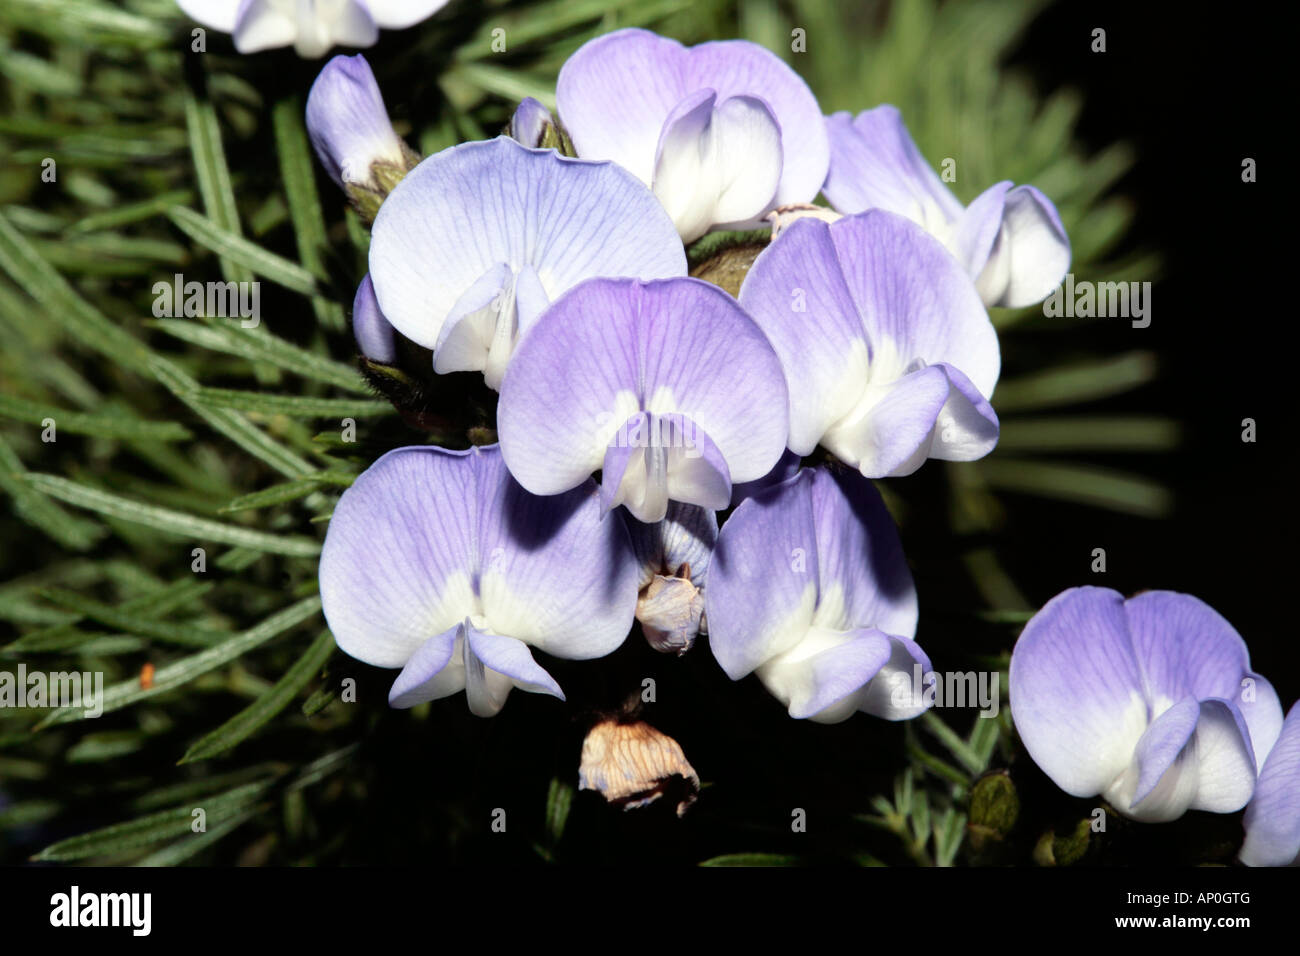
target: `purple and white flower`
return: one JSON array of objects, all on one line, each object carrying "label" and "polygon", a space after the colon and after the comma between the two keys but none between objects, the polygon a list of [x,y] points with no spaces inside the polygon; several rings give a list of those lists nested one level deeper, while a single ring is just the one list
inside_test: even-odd
[{"label": "purple and white flower", "polygon": [[1101,795],[1120,813],[1140,821],[1161,822],[1176,819],[1189,809],[1229,813],[1243,808],[1254,792],[1259,761],[1273,747],[1282,725],[1282,711],[1276,694],[1267,680],[1251,671],[1247,646],[1227,621],[1197,597],[1168,591],[1147,591],[1127,600],[1111,589],[1080,586],[1057,595],[1030,620],[1014,648],[1010,665],[1010,703],[1016,728],[1033,761],[1064,791],[1078,797]]},{"label": "purple and white flower", "polygon": [[1069,266],[1072,250],[1054,205],[1035,187],[1003,181],[989,188],[965,208],[921,155],[894,106],[883,105],[856,116],[843,111],[826,118],[830,142],[829,171],[822,191],[835,209],[849,215],[877,207],[909,218],[940,239],[973,278],[984,303],[990,306],[1023,307],[1042,301],[1060,284]]},{"label": "purple and white flower", "polygon": [[755,480],[768,473],[782,455],[788,430],[786,384],[777,356],[761,331],[729,294],[699,279],[675,278],[647,282],[631,279],[592,279],[558,299],[523,337],[502,382],[497,418],[502,452],[514,478],[534,494],[557,494],[579,485],[598,469],[602,472],[602,498],[608,508],[623,504],[638,521],[663,521],[671,500],[720,511],[728,506],[733,483]]},{"label": "purple and white flower", "polygon": [[935,239],[901,215],[875,210],[829,224],[809,217],[795,222],[757,257],[741,288],[739,299],[780,355],[790,388],[790,450],[802,456],[820,444],[870,478],[912,474],[928,458],[959,461],[981,458],[996,445],[1000,424],[989,402],[1000,371],[1000,353],[996,333],[968,275]]},{"label": "purple and white flower", "polygon": [[1246,838],[1239,855],[1240,861],[1251,866],[1300,866],[1300,704],[1293,704],[1276,741],[1264,757],[1254,794],[1244,815]]},{"label": "purple and white flower", "polygon": [[509,476],[496,445],[461,452],[418,446],[391,451],[366,470],[341,497],[331,519],[320,563],[320,590],[326,618],[340,648],[357,659],[379,667],[402,668],[388,696],[392,707],[406,707],[465,691],[471,712],[482,717],[496,714],[513,688],[565,698],[556,680],[533,659],[530,647],[564,659],[594,659],[613,652],[629,633],[636,604],[638,569],[623,522],[606,519],[591,481],[559,497],[541,498],[529,494]]},{"label": "purple and white flower", "polygon": [[917,597],[896,528],[876,489],[852,471],[836,474],[821,468],[807,469],[782,484],[765,489],[744,500],[722,526],[705,585],[706,619],[711,650],[724,671],[735,681],[754,672],[770,692],[788,708],[791,716],[826,723],[842,721],[858,710],[891,720],[915,718],[926,706],[913,678],[930,673],[930,660],[912,639],[917,625]]},{"label": "purple and white flower", "polygon": [[630,521],[629,526],[633,547],[640,565],[639,596],[636,616],[649,643],[655,650],[682,655],[690,649],[700,631],[704,604],[703,587],[718,534],[718,524],[712,510],[670,501],[664,520],[653,524]]},{"label": "purple and white flower", "polygon": [[705,43],[691,48],[642,29],[622,29],[591,40],[571,56],[560,71],[556,97],[560,115],[580,157],[614,160],[651,188],[670,213],[684,241],[690,242],[710,229],[753,225],[773,207],[813,200],[825,180],[829,159],[828,135],[817,101],[805,82],[775,54],[751,42],[737,40]]},{"label": "purple and white flower", "polygon": [[370,274],[382,312],[401,334],[434,352],[435,372],[482,371],[489,386],[498,388],[517,341],[556,296],[593,276],[622,276],[652,279],[686,275],[685,254],[672,223],[651,193],[626,171],[612,163],[565,158],[552,149],[530,149],[505,136],[454,146],[424,160],[387,196],[375,220],[369,256]]},{"label": "purple and white flower", "polygon": [[335,46],[370,47],[378,41],[379,29],[404,29],[427,18],[447,4],[448,0],[176,0],[182,11],[201,24],[217,31],[232,34],[236,50],[243,54],[292,45],[302,58],[318,58]]}]

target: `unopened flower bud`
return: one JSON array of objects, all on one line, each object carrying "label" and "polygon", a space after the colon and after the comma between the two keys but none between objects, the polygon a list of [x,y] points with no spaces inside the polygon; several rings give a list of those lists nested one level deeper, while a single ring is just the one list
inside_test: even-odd
[{"label": "unopened flower bud", "polygon": [[563,156],[576,157],[576,151],[567,133],[559,122],[541,102],[530,96],[521,101],[505,133],[528,148],[554,148]]},{"label": "unopened flower bud", "polygon": [[307,128],[315,151],[330,176],[347,194],[367,222],[372,222],[381,202],[411,168],[418,164],[419,156],[395,133],[373,73],[364,56],[340,56],[330,60],[317,78],[309,94],[306,111]]},{"label": "unopened flower bud", "polygon": [[381,311],[368,273],[360,283],[354,300],[353,313],[353,330],[357,345],[362,354],[373,362],[385,365],[392,365],[396,359],[395,331]]}]

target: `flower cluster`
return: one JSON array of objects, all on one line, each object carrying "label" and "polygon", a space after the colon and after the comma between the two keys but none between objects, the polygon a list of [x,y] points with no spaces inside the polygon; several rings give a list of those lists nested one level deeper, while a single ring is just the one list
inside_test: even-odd
[{"label": "flower cluster", "polygon": [[[995,446],[999,423],[989,402],[1000,368],[997,339],[970,263],[930,233],[937,225],[875,203],[846,215],[808,204],[830,183],[866,177],[897,159],[894,139],[859,137],[855,157],[836,162],[837,120],[823,117],[808,86],[774,54],[742,40],[686,47],[643,30],[621,30],[590,41],[565,63],[557,84],[558,119],[535,99],[521,102],[505,136],[455,146],[421,161],[392,130],[376,80],[362,57],[337,57],[324,68],[307,101],[308,131],[323,165],[373,227],[368,271],[353,304],[356,342],[371,365],[395,365],[401,341],[428,350],[433,373],[476,372],[497,393],[497,445],[461,452],[412,447],[386,455],[343,495],[329,529],[320,573],[326,613],[342,649],[372,664],[401,668],[390,699],[398,707],[464,690],[475,713],[496,713],[511,687],[563,696],[527,648],[570,659],[601,656],[622,642],[634,616],[655,649],[684,654],[704,632],[721,667],[735,680],[753,671],[794,716],[834,722],[860,710],[895,720],[917,715],[919,695],[893,693],[929,660],[914,640],[918,603],[895,526],[869,478],[910,474],[929,457],[969,461]],[[754,261],[736,295],[687,274],[687,245],[710,231],[760,226],[774,213],[782,228]],[[1067,246],[1063,234],[1027,234],[1009,211],[988,233],[979,265],[992,273],[1007,244]],[[819,445],[848,466],[799,468]],[[1016,267],[1065,268],[1050,255],[1015,255]],[[1050,291],[1060,274],[1019,277]],[[918,162],[897,172],[900,182],[920,174]]]},{"label": "flower cluster", "polygon": [[[997,183],[964,208],[922,157],[892,106],[825,118],[808,86],[780,59],[755,44],[734,40],[689,47],[636,28],[589,41],[560,70],[556,114],[525,99],[502,137],[455,146],[422,160],[392,131],[376,81],[362,58],[335,57],[312,87],[306,119],[320,161],[372,227],[368,271],[353,306],[356,343],[372,368],[422,349],[432,374],[477,373],[496,395],[496,444],[455,451],[429,446],[390,451],[342,495],[329,527],[319,574],[326,616],[341,648],[367,663],[400,669],[389,699],[398,708],[464,691],[475,715],[498,713],[511,689],[565,696],[533,651],[568,660],[601,657],[621,645],[635,620],[654,649],[686,654],[701,636],[728,677],[755,675],[794,717],[834,723],[861,711],[895,721],[915,717],[927,706],[913,676],[932,673],[916,637],[919,604],[897,529],[871,479],[911,475],[930,458],[968,462],[990,453],[1000,432],[991,401],[1001,368],[998,340],[987,308],[1028,306],[1052,293],[1069,267],[1070,245],[1052,203],[1034,187]],[[1033,759],[1070,794],[1103,796],[1135,819],[1170,820],[1188,809],[1239,810],[1255,795],[1245,856],[1264,862],[1295,855],[1296,734],[1267,682],[1251,672],[1240,637],[1195,598],[1076,590],[1057,598],[1025,629],[1010,666],[1014,720]],[[761,248],[732,291],[688,275],[688,247],[709,232],[767,226]]]}]

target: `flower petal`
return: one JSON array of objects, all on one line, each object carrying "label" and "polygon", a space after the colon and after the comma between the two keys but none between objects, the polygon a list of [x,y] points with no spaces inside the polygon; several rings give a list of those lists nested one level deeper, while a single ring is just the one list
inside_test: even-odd
[{"label": "flower petal", "polygon": [[1000,434],[1000,423],[991,405],[960,370],[945,362],[936,367],[944,369],[951,386],[948,399],[938,416],[928,454],[932,458],[951,461],[969,461],[981,458],[990,453],[996,445]]},{"label": "flower petal", "polygon": [[355,340],[361,353],[373,362],[391,365],[396,357],[395,331],[380,310],[368,273],[360,283],[354,299],[352,323]]},{"label": "flower petal", "polygon": [[441,634],[429,638],[418,647],[407,662],[391,687],[388,700],[391,707],[403,709],[458,693],[465,688],[465,673],[462,657],[463,621]]},{"label": "flower petal", "polygon": [[846,112],[835,113],[826,119],[830,146],[830,162],[823,192],[836,210],[849,215],[878,207],[903,216],[933,232],[943,229],[963,213],[961,204],[923,157],[902,121],[900,111],[892,105],[883,105],[859,114],[856,118]]},{"label": "flower petal", "polygon": [[730,678],[737,681],[765,662],[802,641],[811,627],[818,594],[818,545],[811,490],[813,471],[805,470],[791,480],[758,493],[742,502],[721,528],[705,585],[706,616],[711,652]]},{"label": "flower petal", "polygon": [[828,226],[840,265],[872,345],[871,374],[873,383],[891,369],[895,378],[919,358],[928,364],[947,363],[962,371],[984,397],[991,397],[1001,368],[997,334],[971,281],[955,259],[937,240],[908,220],[887,211],[870,211],[842,219]]},{"label": "flower petal", "polygon": [[810,484],[816,534],[819,595],[815,625],[833,629],[876,628],[893,636],[910,637],[915,634],[918,618],[917,595],[895,522],[873,484],[854,472],[813,469]]},{"label": "flower petal", "polygon": [[436,347],[442,326],[464,293],[490,269],[503,261],[516,273],[531,264],[550,299],[590,276],[633,276],[648,279],[686,274],[685,255],[672,222],[650,191],[614,164],[581,161],[559,156],[554,150],[531,150],[504,136],[490,141],[462,144],[425,159],[401,181],[384,202],[374,224],[370,254],[371,276],[383,312],[401,333],[426,348]]},{"label": "flower petal", "polygon": [[1288,866],[1300,863],[1300,705],[1292,705],[1276,743],[1269,752],[1244,818],[1246,837],[1240,853],[1241,862],[1251,866]]},{"label": "flower petal", "polygon": [[1014,648],[1010,664],[1010,703],[1016,728],[1033,761],[1061,788],[1076,797],[1101,794],[1128,768],[1137,745],[1147,727],[1148,713],[1142,690],[1142,677],[1128,634],[1123,598],[1111,589],[1084,587],[1070,589],[1053,598],[1029,621]]},{"label": "flower petal", "polygon": [[177,4],[183,12],[196,21],[219,32],[233,33],[242,0],[177,0]]},{"label": "flower petal", "polygon": [[1126,815],[1145,822],[1165,822],[1179,818],[1190,808],[1215,812],[1232,812],[1247,804],[1255,783],[1255,766],[1243,720],[1230,704],[1221,700],[1198,701],[1192,697],[1184,697],[1153,721],[1138,743],[1130,768],[1105,794]]},{"label": "flower petal", "polygon": [[790,449],[799,455],[811,454],[829,426],[851,412],[868,378],[869,349],[862,321],[845,279],[828,225],[813,218],[798,220],[758,256],[740,288],[739,301],[764,332],[780,359],[790,386]]},{"label": "flower petal", "polygon": [[555,679],[534,660],[526,644],[511,637],[484,632],[470,626],[467,630],[469,651],[487,668],[510,679],[514,686],[531,693],[547,693],[564,701],[564,695]]},{"label": "flower petal", "polygon": [[387,453],[366,470],[341,497],[330,521],[320,562],[319,577],[325,616],[340,648],[357,659],[381,667],[402,667],[431,635],[441,634],[461,623],[473,610],[472,572],[475,534],[474,476],[462,453],[432,448],[403,448]]},{"label": "flower petal", "polygon": [[943,365],[920,368],[886,384],[869,386],[857,410],[826,431],[822,438],[822,444],[844,462],[858,469],[863,475],[875,478],[910,475],[923,464],[932,447],[936,421],[949,401],[951,386]]},{"label": "flower petal", "polygon": [[363,0],[364,4],[377,24],[386,29],[405,29],[429,17],[446,5],[449,0]]},{"label": "flower petal", "polygon": [[1031,186],[1023,185],[1007,191],[1000,232],[976,284],[984,302],[990,305],[1017,308],[1032,305],[1043,300],[1059,286],[1067,271],[1071,260],[1071,246],[1054,205],[1039,191]]},{"label": "flower petal", "polygon": [[733,486],[730,506],[734,508],[742,501],[764,489],[783,482],[795,476],[799,470],[802,459],[799,455],[787,450],[782,455],[775,466],[766,475],[753,481],[735,484]]},{"label": "flower petal", "polygon": [[542,499],[526,493],[507,473],[496,446],[455,452],[429,447],[401,448],[380,458],[342,495],[330,522],[320,564],[321,593],[326,617],[340,647],[351,656],[378,666],[402,667],[431,635],[443,633],[469,618],[480,629],[519,640],[563,658],[584,659],[611,653],[626,637],[636,608],[638,570],[625,527],[619,521],[603,521],[594,485],[589,483],[563,496]]},{"label": "flower petal", "polygon": [[654,415],[640,411],[612,438],[602,464],[601,502],[607,510],[622,504],[637,520],[649,523],[663,521],[670,500],[716,510],[727,508],[731,489],[728,466],[720,451],[703,431],[681,415]]},{"label": "flower petal", "polygon": [[640,410],[660,417],[677,414],[706,436],[720,452],[733,481],[749,481],[768,472],[783,452],[788,427],[785,382],[779,361],[761,331],[726,292],[700,280],[685,278],[645,282],[627,279],[591,279],[555,302],[521,340],[502,383],[498,428],[506,461],[517,480],[536,494],[553,494],[572,487],[601,466],[619,428]]}]

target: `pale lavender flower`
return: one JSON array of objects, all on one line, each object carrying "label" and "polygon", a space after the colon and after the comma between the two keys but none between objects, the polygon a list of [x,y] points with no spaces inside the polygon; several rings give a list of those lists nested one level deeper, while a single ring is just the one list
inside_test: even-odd
[{"label": "pale lavender flower", "polygon": [[1103,796],[1120,814],[1146,822],[1177,820],[1187,809],[1231,813],[1244,807],[1254,791],[1259,764],[1277,739],[1283,720],[1279,699],[1268,681],[1251,670],[1246,644],[1226,620],[1196,597],[1169,591],[1147,591],[1127,600],[1111,589],[1079,586],[1056,596],[1027,624],[1014,649],[1010,665],[1010,703],[1016,728],[1033,761],[1062,789],[1076,797]]},{"label": "pale lavender flower", "polygon": [[969,277],[939,243],[912,222],[889,212],[875,210],[829,224],[812,218],[799,219],[757,257],[741,288],[739,299],[779,354],[789,383],[790,411],[789,449],[800,455],[808,455],[820,444],[871,478],[911,474],[929,458],[960,461],[980,458],[995,447],[1000,426],[989,402],[1001,368],[997,335]]},{"label": "pale lavender flower", "polygon": [[428,447],[398,448],[379,459],[341,496],[330,522],[320,563],[320,590],[326,619],[340,648],[353,657],[379,667],[402,668],[388,696],[393,707],[406,707],[465,691],[471,712],[482,717],[498,713],[513,688],[565,698],[556,680],[531,656],[530,647],[564,659],[591,659],[609,654],[623,642],[632,624],[637,597],[638,569],[624,523],[605,517],[591,481],[562,496],[541,498],[528,494],[509,476],[496,446],[457,451]]},{"label": "pale lavender flower", "polygon": [[774,206],[813,200],[824,181],[829,159],[827,132],[815,98],[805,82],[775,54],[751,42],[737,40],[705,43],[691,48],[642,29],[622,29],[591,40],[571,56],[560,71],[556,97],[560,115],[580,157],[615,160],[651,188],[670,213],[683,239],[689,242],[713,228],[753,225]]},{"label": "pale lavender flower", "polygon": [[826,723],[843,721],[858,710],[891,720],[913,718],[925,709],[924,686],[930,672],[930,660],[912,639],[917,623],[917,596],[895,526],[874,486],[853,472],[836,474],[821,468],[804,470],[791,479],[753,494],[741,503],[722,526],[705,583],[706,617],[710,648],[721,667],[734,681],[754,672],[770,692],[787,707],[791,716]]}]

